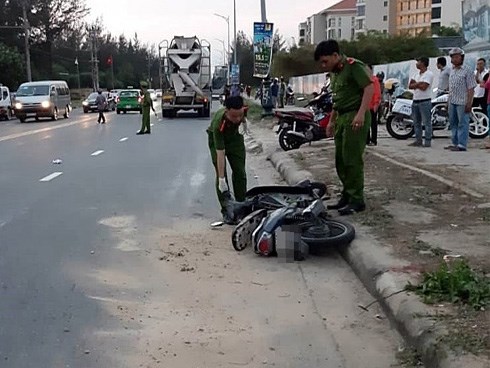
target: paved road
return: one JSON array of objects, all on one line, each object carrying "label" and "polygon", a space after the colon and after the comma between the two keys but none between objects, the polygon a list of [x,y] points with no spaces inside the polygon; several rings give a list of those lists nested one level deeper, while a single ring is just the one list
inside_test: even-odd
[{"label": "paved road", "polygon": [[[91,368],[130,367],[228,367],[238,365],[252,367],[274,363],[277,367],[388,367],[393,361],[398,339],[384,320],[379,320],[357,308],[358,303],[367,304],[371,299],[347,266],[336,254],[325,260],[317,259],[300,266],[259,258],[249,253],[238,255],[229,246],[229,230],[210,231],[208,225],[218,214],[213,185],[214,177],[207,150],[205,132],[209,120],[185,117],[163,121],[154,118],[152,135],[137,136],[140,114],[117,115],[110,112],[107,125],[96,125],[96,114],[85,115],[74,113],[69,120],[21,124],[16,122],[0,123],[0,368],[69,367]],[[270,170],[262,158],[251,158],[252,174],[267,180]],[[62,165],[54,165],[51,160],[60,158]]]}]

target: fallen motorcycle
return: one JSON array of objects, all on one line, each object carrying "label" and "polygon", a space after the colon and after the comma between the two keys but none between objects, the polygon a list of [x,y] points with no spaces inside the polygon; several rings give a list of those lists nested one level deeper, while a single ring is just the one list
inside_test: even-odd
[{"label": "fallen motorcycle", "polygon": [[328,217],[326,209],[321,198],[327,192],[324,184],[306,181],[296,186],[278,186],[256,187],[250,190],[244,203],[230,203],[230,208],[235,216],[244,216],[235,228],[232,234],[232,243],[235,250],[241,251],[252,245],[256,254],[264,256],[277,256],[279,251],[290,254],[296,260],[304,260],[308,254],[321,254],[335,246],[342,246],[350,243],[355,238],[355,229],[351,224]]}]

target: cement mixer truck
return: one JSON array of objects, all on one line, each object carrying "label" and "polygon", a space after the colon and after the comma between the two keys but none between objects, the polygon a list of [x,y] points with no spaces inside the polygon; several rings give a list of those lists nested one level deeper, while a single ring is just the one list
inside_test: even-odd
[{"label": "cement mixer truck", "polygon": [[211,95],[211,82],[212,82],[210,53],[211,49],[209,42],[192,37],[175,36],[170,43],[163,41],[160,45],[160,82],[162,90],[162,116],[171,118],[176,116],[179,110],[192,110],[197,111],[199,117],[210,117]]}]

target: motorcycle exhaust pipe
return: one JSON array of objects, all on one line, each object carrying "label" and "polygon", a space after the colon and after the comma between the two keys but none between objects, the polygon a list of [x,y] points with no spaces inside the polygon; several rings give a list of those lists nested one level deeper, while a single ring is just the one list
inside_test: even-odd
[{"label": "motorcycle exhaust pipe", "polygon": [[304,140],[306,140],[306,136],[302,133],[301,133],[294,131],[290,131],[289,130],[288,135],[291,135],[295,137],[300,138]]}]

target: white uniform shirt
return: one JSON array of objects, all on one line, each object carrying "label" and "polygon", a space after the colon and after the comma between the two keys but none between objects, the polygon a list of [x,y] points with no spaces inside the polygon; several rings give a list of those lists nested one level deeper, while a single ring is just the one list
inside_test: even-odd
[{"label": "white uniform shirt", "polygon": [[[475,88],[474,91],[474,98],[480,98],[484,97],[485,93],[485,88],[480,87],[479,83]],[[483,82],[483,77],[489,72],[486,68],[484,71],[480,73],[476,70],[475,71],[475,75],[480,82],[480,83]]]},{"label": "white uniform shirt", "polygon": [[413,75],[411,79],[417,82],[424,82],[429,84],[428,88],[424,91],[420,89],[415,89],[413,95],[413,99],[414,101],[418,100],[422,100],[431,99],[432,97],[432,92],[431,87],[433,82],[434,76],[432,72],[428,70],[427,69],[424,73],[418,72]]}]

